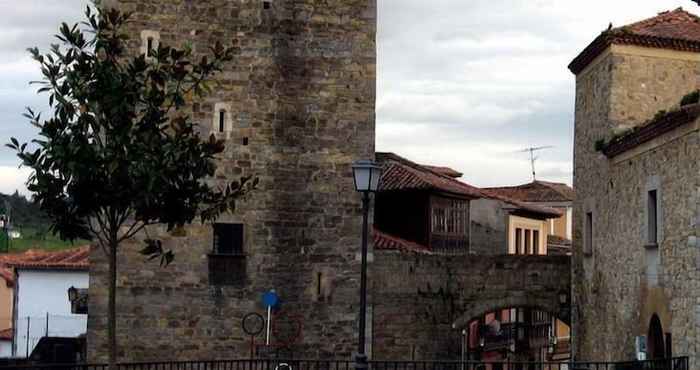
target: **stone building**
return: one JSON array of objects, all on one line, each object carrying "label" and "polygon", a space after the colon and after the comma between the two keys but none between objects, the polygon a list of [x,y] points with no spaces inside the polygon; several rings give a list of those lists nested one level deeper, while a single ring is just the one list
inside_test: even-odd
[{"label": "stone building", "polygon": [[[148,262],[137,252],[143,245],[137,241],[123,247],[118,258],[117,306],[118,354],[119,360],[186,359],[216,359],[248,356],[256,344],[242,329],[242,317],[251,312],[264,312],[260,297],[268,289],[276,289],[283,302],[275,313],[274,348],[282,347],[295,356],[348,358],[356,348],[359,280],[359,251],[361,231],[361,204],[352,182],[351,162],[374,157],[376,45],[376,0],[238,0],[216,1],[162,0],[102,0],[102,5],[134,13],[128,27],[130,50],[141,54],[161,43],[175,46],[192,45],[196,58],[207,54],[209,46],[218,41],[235,47],[235,57],[216,78],[212,95],[188,108],[203,135],[212,133],[226,140],[226,152],[219,164],[217,179],[234,180],[245,174],[260,178],[259,190],[238,205],[237,213],[224,216],[214,225],[193,225],[170,235],[157,228],[148,229],[150,237],[159,236],[176,252],[175,260],[167,269]],[[90,361],[106,360],[107,264],[103,253],[97,249],[91,257],[91,283],[89,295],[88,354]]]},{"label": "stone building", "polygon": [[421,165],[392,153],[377,153],[375,158],[384,168],[376,197],[374,224],[374,250],[370,278],[372,294],[372,328],[369,337],[372,342],[372,354],[374,359],[507,360],[545,361],[566,359],[568,355],[568,326],[561,320],[560,293],[567,297],[570,279],[568,256],[549,258],[546,232],[549,220],[558,218],[563,214],[554,209],[521,202],[471,186],[454,178],[462,176],[449,168]]},{"label": "stone building", "polygon": [[547,255],[547,230],[551,220],[559,218],[563,213],[552,208],[519,201],[484,189],[480,189],[456,179],[462,175],[450,168],[420,165],[393,153],[376,153],[377,160],[384,168],[376,198],[374,228],[384,234],[399,237],[435,253],[450,254],[502,255],[511,254]]},{"label": "stone building", "polygon": [[[700,55],[700,18],[679,8],[633,24],[604,31],[573,60],[569,68],[576,76],[575,147],[574,152],[574,187],[577,191],[573,217],[574,229],[573,287],[575,355],[577,359],[614,360],[691,355],[691,368],[697,368],[700,342],[700,294],[698,274],[700,257],[697,240],[700,195],[698,149],[699,108],[697,94],[687,94],[697,91]],[[645,355],[637,354],[646,347]]]}]

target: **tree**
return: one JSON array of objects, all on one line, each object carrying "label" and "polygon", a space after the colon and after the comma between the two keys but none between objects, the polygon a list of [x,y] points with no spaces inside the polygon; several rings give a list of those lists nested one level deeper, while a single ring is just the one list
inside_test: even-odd
[{"label": "tree", "polygon": [[[210,48],[210,56],[194,61],[191,49],[162,46],[148,52],[150,57],[130,55],[126,46],[127,36],[122,30],[130,16],[115,9],[94,11],[88,6],[84,26],[62,24],[57,39],[61,42],[51,46],[50,52],[42,55],[36,47],[28,50],[41,67],[42,77],[38,93],[47,93],[52,116],[43,122],[41,116],[28,108],[25,115],[39,131],[37,139],[21,144],[13,137],[7,146],[17,151],[22,164],[33,170],[26,185],[39,205],[51,218],[51,230],[64,239],[90,238],[107,253],[109,264],[108,332],[109,360],[111,368],[116,362],[116,293],[117,253],[121,244],[149,225],[164,224],[170,230],[194,222],[210,222],[222,213],[234,211],[238,200],[256,187],[257,179],[244,177],[213,190],[206,182],[215,174],[217,156],[224,151],[224,143],[213,136],[202,138],[195,132],[195,126],[182,108],[209,92],[208,79],[232,59],[232,48],[224,48],[219,42]],[[148,239],[142,253],[166,266],[174,259],[173,250],[164,250],[161,241]]]}]

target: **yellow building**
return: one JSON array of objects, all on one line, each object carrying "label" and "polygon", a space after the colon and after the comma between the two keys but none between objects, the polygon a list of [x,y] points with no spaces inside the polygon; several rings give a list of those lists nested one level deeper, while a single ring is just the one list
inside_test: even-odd
[{"label": "yellow building", "polygon": [[557,239],[572,240],[572,208],[575,195],[574,189],[564,183],[560,183],[541,181],[535,181],[530,183],[514,186],[488,188],[489,191],[529,204],[553,208],[561,212],[561,217],[549,219],[547,226],[547,235],[553,236]]}]

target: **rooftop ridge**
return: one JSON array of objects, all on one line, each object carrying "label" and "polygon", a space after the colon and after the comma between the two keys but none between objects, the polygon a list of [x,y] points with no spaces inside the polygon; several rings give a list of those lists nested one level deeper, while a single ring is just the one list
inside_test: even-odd
[{"label": "rooftop ridge", "polygon": [[690,52],[700,52],[700,17],[680,8],[670,11],[660,12],[656,16],[648,18],[623,26],[608,29],[603,31],[574,58],[568,67],[572,73],[578,74],[586,68],[592,61],[612,44],[621,45],[634,45],[643,47],[667,49]]}]

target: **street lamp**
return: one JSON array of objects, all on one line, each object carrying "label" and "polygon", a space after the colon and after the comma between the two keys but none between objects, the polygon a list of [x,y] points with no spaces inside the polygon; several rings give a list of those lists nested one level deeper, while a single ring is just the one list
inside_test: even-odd
[{"label": "street lamp", "polygon": [[77,300],[78,298],[78,289],[73,286],[71,286],[68,290],[68,298],[70,302],[73,302]]},{"label": "street lamp", "polygon": [[362,234],[361,255],[360,308],[358,350],[355,361],[357,370],[367,368],[367,357],[365,353],[366,306],[366,296],[367,250],[368,228],[368,216],[369,210],[370,194],[377,191],[378,186],[381,175],[381,167],[372,161],[366,160],[356,161],[352,166],[355,190],[362,193],[362,209],[363,219]]}]

